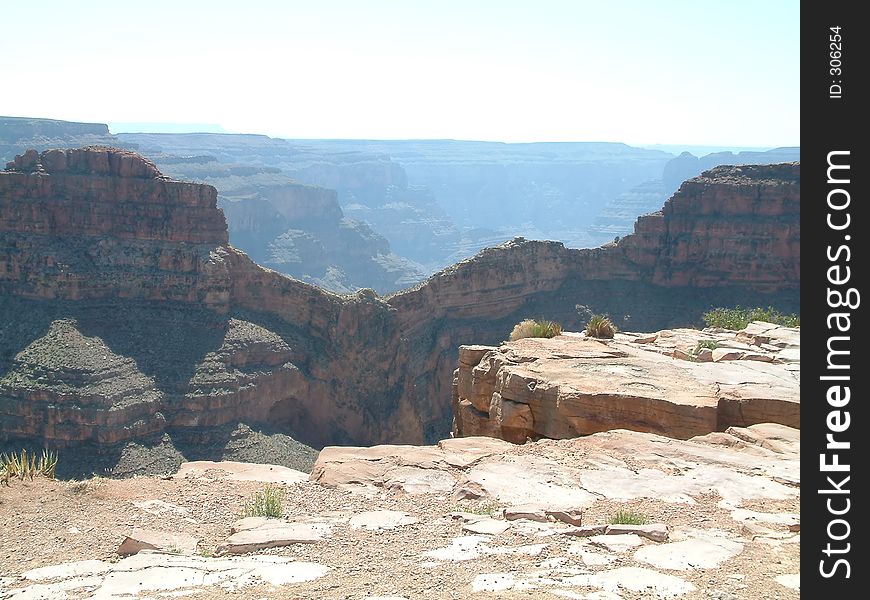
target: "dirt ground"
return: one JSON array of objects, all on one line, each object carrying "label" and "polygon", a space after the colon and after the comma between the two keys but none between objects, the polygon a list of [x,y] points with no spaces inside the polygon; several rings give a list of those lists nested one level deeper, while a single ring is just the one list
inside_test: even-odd
[{"label": "dirt ground", "polygon": [[[285,486],[285,518],[293,520],[322,515],[337,517],[381,509],[405,511],[418,519],[418,523],[385,531],[354,529],[339,520],[328,537],[317,543],[262,550],[262,554],[280,555],[327,565],[331,570],[322,578],[279,588],[263,585],[232,592],[215,587],[198,588],[195,598],[335,598],[361,600],[370,596],[395,596],[407,598],[556,598],[558,590],[568,591],[562,597],[586,598],[595,589],[557,586],[523,591],[473,592],[471,582],[481,573],[513,573],[519,576],[553,565],[584,565],[571,550],[587,540],[567,535],[540,536],[513,528],[486,543],[497,549],[545,543],[537,556],[512,553],[483,555],[467,561],[446,561],[433,565],[422,553],[449,545],[454,538],[463,534],[460,521],[449,517],[451,511],[485,512],[494,506],[492,501],[463,500],[431,495],[408,495],[381,490],[371,496],[305,482]],[[200,539],[198,554],[211,557],[228,535],[250,497],[264,486],[260,483],[211,479],[176,479],[137,477],[120,480],[97,478],[79,481],[58,481],[41,478],[0,487],[0,579],[13,589],[28,582],[15,582],[21,573],[33,568],[86,559],[120,560],[115,550],[133,527],[190,533]],[[651,522],[665,522],[671,530],[682,527],[718,529],[745,544],[743,551],[715,569],[670,572],[694,584],[697,590],[681,597],[691,599],[799,599],[799,592],[780,585],[773,577],[799,571],[799,543],[773,543],[750,536],[728,511],[718,507],[719,496],[709,494],[690,506],[646,500],[621,503],[600,500],[584,512],[583,524],[605,523],[620,508],[644,513]],[[799,513],[799,499],[784,501],[758,501],[745,507],[765,512]],[[629,552],[620,554],[606,568],[639,565]],[[627,599],[656,597],[621,589],[618,596]],[[161,499],[166,505],[138,507],[133,502]],[[0,599],[6,593],[0,585]]]}]

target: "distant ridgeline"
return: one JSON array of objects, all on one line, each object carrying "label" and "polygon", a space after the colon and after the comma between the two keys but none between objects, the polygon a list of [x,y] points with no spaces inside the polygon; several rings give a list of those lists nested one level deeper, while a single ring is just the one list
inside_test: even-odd
[{"label": "distant ridgeline", "polygon": [[682,182],[720,164],[761,164],[799,161],[799,148],[781,148],[765,152],[721,152],[698,158],[685,152],[682,156],[615,143],[542,143],[520,144],[442,140],[371,141],[359,140],[287,140],[258,135],[206,133],[110,133],[105,125],[71,123],[41,119],[0,118],[0,160],[8,161],[30,148],[39,150],[100,144],[136,150],[153,161],[167,176],[216,186],[219,206],[227,217],[230,243],[264,266],[342,294],[369,287],[382,294],[409,288],[441,269],[515,237],[560,241],[573,248],[594,247],[631,233],[637,216],[658,210]]},{"label": "distant ridgeline", "polygon": [[416,288],[383,298],[366,289],[343,297],[263,268],[231,246],[215,187],[167,179],[151,162],[133,153],[101,147],[24,153],[0,173],[0,443],[60,446],[87,443],[111,449],[132,439],[155,444],[162,434],[187,435],[232,423],[267,424],[312,445],[334,444],[419,443],[445,437],[450,430],[452,373],[460,343],[498,343],[522,317],[543,316],[562,321],[567,329],[580,327],[577,303],[612,316],[623,329],[644,330],[699,323],[702,311],[718,305],[772,305],[785,312],[799,311],[800,263],[800,177],[798,164],[716,168],[684,183],[661,211],[638,219],[634,233],[602,248],[575,250],[554,242],[510,241],[436,274]]}]

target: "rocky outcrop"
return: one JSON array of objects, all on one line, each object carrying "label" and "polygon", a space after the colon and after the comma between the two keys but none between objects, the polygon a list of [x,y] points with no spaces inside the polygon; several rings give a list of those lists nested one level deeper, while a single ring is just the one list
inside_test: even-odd
[{"label": "rocky outcrop", "polygon": [[637,216],[657,211],[668,197],[672,195],[686,180],[696,177],[705,171],[723,165],[765,164],[795,162],[800,160],[800,149],[796,147],[775,148],[764,152],[719,152],[698,157],[686,152],[670,160],[665,166],[660,177],[645,182],[610,199],[600,212],[589,229],[590,236],[596,245],[609,242],[614,239],[631,233]]},{"label": "rocky outcrop", "polygon": [[214,187],[166,180],[145,160],[120,151],[89,148],[25,155],[0,174],[0,418],[3,439],[26,439],[53,445],[86,441],[110,444],[167,431],[188,431],[238,422],[267,423],[312,445],[420,441],[444,438],[452,423],[451,382],[458,346],[471,343],[497,344],[521,318],[543,315],[563,321],[567,330],[581,325],[576,304],[613,315],[626,329],[649,330],[696,322],[703,311],[715,305],[773,305],[787,312],[799,308],[799,181],[797,165],[719,169],[686,184],[660,214],[639,220],[637,234],[595,250],[569,250],[557,243],[516,240],[443,271],[415,289],[382,298],[367,289],[350,296],[338,296],[261,267],[229,245]]},{"label": "rocky outcrop", "polygon": [[226,225],[217,208],[214,188],[189,185],[164,178],[152,163],[133,153],[101,147],[90,147],[78,150],[29,151],[14,160],[0,178],[0,229],[5,244],[0,259],[0,292],[30,298],[80,300],[104,298],[195,302],[227,312],[228,287],[216,249],[227,244]]},{"label": "rocky outcrop", "polygon": [[525,338],[496,348],[481,346],[461,346],[453,393],[454,427],[455,436],[489,435],[517,443],[542,437],[564,439],[614,429],[629,429],[684,439],[709,433],[768,421],[800,428],[799,349],[799,330],[759,323],[740,333],[685,329],[641,335],[618,333],[613,340],[600,340],[569,332],[553,339]]},{"label": "rocky outcrop", "polygon": [[595,264],[586,265],[591,270],[612,268],[620,271],[626,267],[656,285],[702,287],[719,286],[725,280],[734,285],[748,285],[763,292],[793,287],[800,277],[800,234],[799,215],[800,172],[798,163],[784,163],[776,165],[750,165],[717,167],[685,182],[665,204],[660,212],[640,217],[635,226],[634,234],[621,239],[609,256],[623,259],[622,264],[599,259],[599,253],[586,253],[585,258],[594,258]]}]

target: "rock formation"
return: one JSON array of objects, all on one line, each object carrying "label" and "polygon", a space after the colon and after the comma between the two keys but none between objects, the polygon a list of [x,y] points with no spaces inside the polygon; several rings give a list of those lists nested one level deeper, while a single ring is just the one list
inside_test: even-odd
[{"label": "rock formation", "polygon": [[614,340],[600,340],[569,332],[552,339],[526,338],[499,347],[461,346],[453,394],[454,436],[487,435],[518,443],[530,438],[570,438],[613,429],[630,429],[685,439],[733,427],[744,427],[765,421],[800,428],[799,330],[758,322],[742,333],[680,329],[642,335],[617,333]]},{"label": "rock formation", "polygon": [[26,439],[49,445],[87,441],[110,444],[164,431],[187,431],[235,422],[269,423],[310,444],[432,441],[444,437],[451,427],[451,376],[460,344],[499,342],[521,318],[543,315],[562,320],[567,329],[580,326],[576,304],[613,315],[625,329],[651,330],[697,322],[701,312],[716,305],[773,305],[787,312],[799,308],[799,167],[795,164],[717,169],[685,184],[660,214],[639,219],[636,233],[613,245],[591,250],[570,250],[558,243],[515,240],[437,274],[418,287],[383,299],[367,290],[341,297],[263,268],[227,244],[227,232],[212,186],[170,181],[139,156],[105,148],[25,153],[0,174],[0,430],[4,440]]},{"label": "rock formation", "polygon": [[659,177],[644,182],[622,193],[613,196],[601,210],[588,231],[597,245],[631,233],[637,216],[658,210],[662,203],[679,188],[684,181],[698,176],[704,171],[724,165],[767,164],[800,161],[800,148],[778,148],[763,152],[719,152],[703,156],[699,158],[687,152],[668,161]]}]

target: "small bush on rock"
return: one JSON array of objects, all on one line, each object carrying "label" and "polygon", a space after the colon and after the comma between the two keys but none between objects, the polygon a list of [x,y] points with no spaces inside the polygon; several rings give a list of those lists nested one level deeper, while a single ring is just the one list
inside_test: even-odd
[{"label": "small bush on rock", "polygon": [[603,339],[612,339],[618,330],[618,329],[607,316],[601,315],[593,315],[587,323],[585,330],[587,337]]},{"label": "small bush on rock", "polygon": [[551,338],[560,335],[562,331],[561,324],[547,320],[538,320],[526,319],[515,325],[510,335],[510,341],[515,341],[519,339],[535,337],[536,338]]},{"label": "small bush on rock", "polygon": [[719,348],[720,346],[718,342],[714,340],[699,340],[691,354],[698,355],[702,349],[708,349],[713,350]]},{"label": "small bush on rock", "polygon": [[241,517],[250,517],[254,516],[279,518],[283,516],[283,502],[285,493],[283,488],[271,485],[266,485],[262,491],[256,493],[248,503],[242,513]]},{"label": "small bush on rock", "polygon": [[644,514],[631,511],[620,510],[612,516],[610,520],[610,524],[642,525],[647,523],[647,518]]},{"label": "small bush on rock", "polygon": [[733,308],[715,308],[703,314],[703,319],[707,327],[717,327],[737,331],[744,329],[753,321],[763,321],[789,327],[800,327],[800,317],[796,314],[784,314],[772,307],[765,308],[743,308],[738,305]]}]

